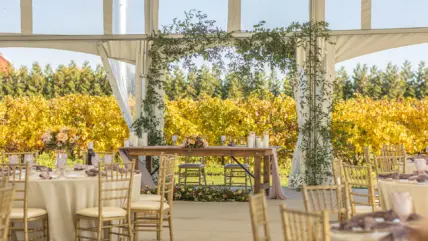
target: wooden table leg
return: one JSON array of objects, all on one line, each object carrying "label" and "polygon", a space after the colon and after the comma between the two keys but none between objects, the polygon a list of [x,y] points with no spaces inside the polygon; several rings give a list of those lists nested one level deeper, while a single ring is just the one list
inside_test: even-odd
[{"label": "wooden table leg", "polygon": [[270,175],[271,171],[270,166],[271,161],[271,157],[270,155],[268,156],[264,156],[263,160],[264,162],[263,180],[263,184],[268,184],[268,188],[265,189],[265,193],[267,197],[269,196],[271,184],[270,183]]},{"label": "wooden table leg", "polygon": [[259,156],[255,156],[254,161],[254,193],[259,193],[261,188],[261,157]]},{"label": "wooden table leg", "polygon": [[146,169],[147,169],[149,173],[152,173],[152,157],[150,156],[146,156]]}]

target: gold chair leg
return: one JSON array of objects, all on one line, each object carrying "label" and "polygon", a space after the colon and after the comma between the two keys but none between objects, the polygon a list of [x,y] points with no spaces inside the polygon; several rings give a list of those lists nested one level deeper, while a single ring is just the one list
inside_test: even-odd
[{"label": "gold chair leg", "polygon": [[205,186],[207,186],[207,179],[206,175],[205,168],[202,169],[203,173],[203,174]]},{"label": "gold chair leg", "polygon": [[24,221],[24,239],[25,241],[29,241],[29,237],[28,226],[28,221]]},{"label": "gold chair leg", "polygon": [[160,219],[159,224],[158,240],[160,241],[162,240],[162,236],[163,222],[163,214],[159,213],[159,221]]},{"label": "gold chair leg", "polygon": [[46,218],[44,220],[44,237],[46,241],[50,241],[49,226],[49,220],[47,215]]},{"label": "gold chair leg", "polygon": [[172,214],[170,210],[168,221],[169,227],[170,241],[173,241],[173,229],[172,218]]},{"label": "gold chair leg", "polygon": [[79,227],[80,223],[80,220],[78,216],[76,216],[75,227],[75,241],[79,241],[79,231],[80,225]]},{"label": "gold chair leg", "polygon": [[103,237],[102,239],[102,231],[103,223],[101,219],[98,223],[97,239],[98,241],[102,241]]}]

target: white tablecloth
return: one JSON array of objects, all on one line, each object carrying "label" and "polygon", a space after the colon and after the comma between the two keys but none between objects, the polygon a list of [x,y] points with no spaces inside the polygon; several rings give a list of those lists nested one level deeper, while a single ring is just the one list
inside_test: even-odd
[{"label": "white tablecloth", "polygon": [[411,182],[407,181],[399,181],[395,180],[393,181],[379,180],[378,183],[379,195],[381,203],[382,209],[387,210],[392,209],[392,196],[391,196],[393,192],[409,192],[412,197],[414,205],[414,212],[423,216],[428,217],[428,184],[424,183]]},{"label": "white tablecloth", "polygon": [[[49,218],[50,238],[51,241],[70,241],[74,240],[74,218],[76,213],[79,209],[95,207],[98,205],[98,177],[87,177],[84,172],[71,173],[79,176],[74,179],[59,179],[43,180],[37,177],[38,172],[31,176],[29,183],[29,187],[28,208],[42,208],[47,210]],[[141,174],[134,175],[132,194],[132,201],[138,200],[140,194]]]},{"label": "white tablecloth", "polygon": [[391,233],[386,232],[382,232],[364,233],[357,233],[335,232],[331,232],[331,236],[330,234],[331,241],[376,241],[390,234]]}]

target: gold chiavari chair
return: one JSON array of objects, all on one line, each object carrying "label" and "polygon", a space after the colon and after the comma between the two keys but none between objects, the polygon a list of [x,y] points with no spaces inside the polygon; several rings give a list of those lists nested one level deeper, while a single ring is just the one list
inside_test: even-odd
[{"label": "gold chiavari chair", "polygon": [[[12,209],[10,219],[10,229],[9,236],[10,236],[18,231],[24,232],[24,241],[42,239],[48,241],[49,239],[49,228],[48,215],[46,209],[36,208],[28,208],[28,199],[30,166],[29,163],[24,164],[0,164],[0,172],[5,173],[9,176],[7,181],[15,187],[15,196],[12,204],[17,207]],[[29,222],[35,222],[41,220],[42,228],[29,228]],[[17,227],[17,223],[23,223],[23,227]],[[30,233],[33,237],[29,238]]]},{"label": "gold chiavari chair", "polygon": [[[347,200],[342,199],[347,197],[346,193],[347,193],[345,185],[316,186],[309,186],[303,185],[303,196],[306,212],[319,212],[325,210],[329,213],[337,216],[337,220],[342,221],[348,219],[349,215]],[[345,193],[345,195],[342,194]]]},{"label": "gold chiavari chair", "polygon": [[[160,158],[158,185],[159,200],[153,201],[141,200],[131,203],[131,211],[133,215],[133,225],[134,239],[138,241],[138,233],[144,231],[157,233],[157,240],[162,240],[162,231],[164,227],[169,228],[170,240],[173,241],[172,207],[173,207],[174,178],[177,156],[175,155],[161,155]],[[165,201],[159,201],[162,197],[166,197]],[[167,221],[167,225],[163,224]]]},{"label": "gold chiavari chair", "polygon": [[343,181],[343,177],[342,162],[339,158],[334,158],[332,163],[332,167],[334,180],[335,185],[341,185]]},{"label": "gold chiavari chair", "polygon": [[251,219],[253,238],[254,241],[270,241],[271,239],[269,226],[267,214],[267,206],[265,194],[266,193],[262,192],[254,195],[250,195],[249,200]]},{"label": "gold chiavari chair", "polygon": [[[372,175],[372,170],[371,165],[363,166],[359,166],[343,165],[343,168],[345,176],[345,182],[348,189],[350,203],[352,216],[357,214],[373,212],[377,211],[381,208],[376,205],[375,189],[374,185],[375,181]],[[361,188],[367,188],[367,193],[364,193]]]},{"label": "gold chiavari chair", "polygon": [[330,235],[329,216],[328,211],[314,212],[307,212],[288,209],[285,205],[281,205],[281,214],[284,236],[286,241],[330,241]]},{"label": "gold chiavari chair", "polygon": [[[406,169],[406,152],[403,145],[395,145],[393,146],[384,146],[381,151],[381,155],[379,156],[373,155],[375,170],[377,174],[394,173],[394,172],[405,173]],[[369,164],[370,156],[369,150],[366,146],[365,151],[365,156]]]},{"label": "gold chiavari chair", "polygon": [[33,160],[34,163],[36,163],[38,158],[38,151],[33,151],[29,152],[3,152],[1,153],[2,157],[1,163],[8,163],[9,161],[8,162],[9,157],[13,156],[17,156],[18,160],[18,164],[22,164],[25,163],[25,156],[28,155],[32,155],[34,159]]},{"label": "gold chiavari chair", "polygon": [[[98,207],[80,209],[76,212],[75,235],[75,241],[88,239],[101,241],[102,240],[111,240],[112,235],[127,237],[131,241],[133,240],[130,208],[131,196],[131,192],[133,180],[135,162],[129,162],[105,164],[102,161],[99,165],[98,182],[99,182],[98,199]],[[87,220],[94,221],[97,223],[96,227],[81,227],[81,220]],[[96,233],[96,238],[90,236],[82,235],[81,232]],[[103,231],[107,231],[108,237],[103,237]],[[120,230],[121,232],[114,230],[116,229]]]},{"label": "gold chiavari chair", "polygon": [[3,241],[7,241],[8,237],[9,225],[10,218],[12,205],[15,191],[14,187],[9,186],[11,187],[1,187],[0,190],[0,240]]}]

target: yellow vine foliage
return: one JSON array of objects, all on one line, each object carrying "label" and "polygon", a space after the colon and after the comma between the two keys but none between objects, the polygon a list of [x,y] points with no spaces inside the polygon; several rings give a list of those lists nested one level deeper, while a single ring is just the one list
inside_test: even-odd
[{"label": "yellow vine foliage", "polygon": [[78,129],[79,139],[77,142],[80,148],[85,148],[87,141],[94,141],[96,150],[114,150],[121,146],[124,138],[128,136],[128,129],[115,100],[113,96],[102,97],[83,95],[70,95],[66,96],[47,100],[42,97],[26,97],[14,99],[8,96],[4,97],[0,103],[0,148],[8,150],[39,150],[43,148],[43,144],[40,138],[44,132],[57,126],[66,126]]},{"label": "yellow vine foliage", "polygon": [[[85,148],[88,141],[94,141],[96,150],[104,151],[115,150],[123,144],[123,139],[129,137],[128,129],[115,100],[112,96],[101,97],[82,95],[70,95],[47,100],[42,97],[28,97],[18,98],[4,97],[0,103],[0,148],[7,150],[40,150],[43,146],[40,137],[46,130],[59,126],[68,126],[76,129],[80,138],[78,144],[80,148]],[[265,130],[269,130],[271,138],[271,145],[280,146],[287,150],[293,151],[296,142],[298,129],[297,125],[296,104],[292,98],[281,95],[277,97],[268,97],[262,100],[254,96],[247,99],[225,100],[204,96],[200,100],[184,99],[166,102],[167,107],[165,123],[165,138],[169,143],[173,134],[177,134],[181,142],[185,136],[196,134],[206,136],[210,145],[220,145],[220,135],[238,138],[245,138],[250,131],[255,131],[260,136]],[[376,152],[382,145],[400,143],[404,144],[408,152],[416,152],[425,148],[428,143],[428,99],[420,100],[411,99],[397,100],[373,100],[366,98],[358,98],[350,100],[338,102],[332,116],[333,149],[341,151],[363,152],[364,146],[371,146]],[[281,163],[288,162],[281,153]]]}]

